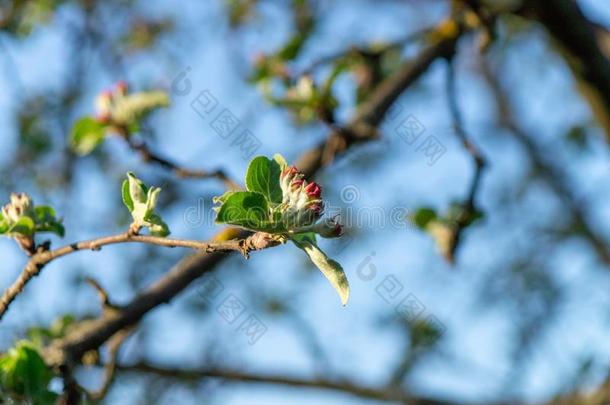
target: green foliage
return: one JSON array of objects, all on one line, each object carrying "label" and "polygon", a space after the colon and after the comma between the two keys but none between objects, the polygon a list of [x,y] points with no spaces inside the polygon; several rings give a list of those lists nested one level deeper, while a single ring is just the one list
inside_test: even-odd
[{"label": "green foliage", "polygon": [[58,7],[66,0],[29,0],[27,1],[14,1],[3,4],[0,13],[2,17],[0,20],[0,29],[8,31],[18,37],[25,37],[31,34],[36,27],[49,22],[52,18],[57,7]]},{"label": "green foliage", "polygon": [[120,38],[119,42],[122,48],[129,53],[148,49],[154,46],[163,34],[170,32],[174,28],[175,24],[173,20],[169,18],[163,18],[156,20],[151,20],[141,19],[135,22],[131,25],[129,30],[125,35]]},{"label": "green foliage", "polygon": [[89,154],[103,142],[107,134],[112,131],[121,133],[126,136],[138,131],[142,120],[155,110],[169,105],[169,97],[167,93],[162,91],[147,91],[128,94],[125,82],[119,82],[113,91],[107,91],[100,94],[96,99],[98,117],[87,116],[80,118],[73,126],[69,136],[69,143],[73,151],[81,156]]},{"label": "green foliage", "polygon": [[315,234],[302,234],[291,237],[294,244],[305,252],[313,263],[317,266],[339,295],[342,305],[346,305],[349,297],[349,284],[342,266],[337,262],[328,258],[326,254],[317,246]]},{"label": "green foliage", "polygon": [[437,215],[435,210],[431,208],[426,207],[422,207],[417,209],[413,215],[412,213],[411,219],[414,224],[419,228],[423,230],[429,223],[437,218]]},{"label": "green foliage", "polygon": [[4,392],[9,398],[20,403],[27,399],[34,405],[51,405],[55,403],[58,395],[48,389],[49,384],[53,376],[51,370],[47,367],[36,346],[29,342],[25,341],[19,341],[16,346],[0,357],[0,393]]},{"label": "green foliage", "polygon": [[161,189],[157,187],[148,187],[132,173],[127,173],[127,178],[122,185],[122,198],[125,205],[131,213],[133,220],[132,225],[132,229],[138,230],[142,227],[147,227],[152,235],[164,237],[170,234],[168,226],[154,211],[156,207],[157,199]]},{"label": "green foliage", "polygon": [[229,22],[232,27],[236,27],[245,23],[254,13],[254,9],[256,4],[256,0],[225,0],[226,5],[228,9]]},{"label": "green foliage", "polygon": [[437,325],[425,319],[418,318],[409,322],[410,332],[410,344],[413,349],[428,349],[433,347],[438,344],[443,335],[443,330]]},{"label": "green foliage", "polygon": [[224,223],[258,231],[273,232],[274,228],[270,216],[268,201],[263,194],[249,191],[231,193],[222,204],[218,212],[216,220],[219,223]]},{"label": "green foliage", "polygon": [[36,232],[52,232],[63,238],[65,232],[61,220],[57,218],[55,211],[51,207],[45,206],[34,206],[32,199],[26,193],[13,193],[10,197],[10,203],[6,204],[0,212],[0,234],[10,237],[19,237],[32,238]]},{"label": "green foliage", "polygon": [[260,156],[255,158],[250,162],[245,179],[247,189],[251,191],[261,193],[270,203],[278,204],[282,202],[283,193],[279,183],[279,179],[282,168],[278,162],[267,158],[263,156]]},{"label": "green foliage", "polygon": [[[266,232],[277,235],[282,239],[291,239],[297,247],[303,250],[329,281],[338,293],[342,303],[346,304],[349,294],[349,285],[342,267],[335,261],[328,258],[316,244],[316,234],[325,237],[340,237],[340,226],[332,221],[320,220],[304,226],[296,220],[309,221],[308,213],[312,212],[312,206],[318,205],[319,187],[312,182],[307,190],[306,183],[294,168],[290,168],[281,155],[275,155],[273,160],[263,156],[255,157],[250,163],[245,177],[246,191],[230,191],[221,196],[214,198],[217,214],[216,222],[238,226],[249,230]],[[288,181],[290,176],[299,187],[295,189]],[[309,198],[312,203],[303,202],[305,198]],[[281,177],[287,185],[282,187]]]},{"label": "green foliage", "polygon": [[76,153],[80,155],[86,155],[90,153],[103,142],[105,134],[108,125],[101,122],[90,116],[85,116],[78,120],[74,125],[70,133],[70,137],[69,142],[72,149]]},{"label": "green foliage", "polygon": [[37,346],[41,347],[49,342],[50,340],[64,337],[69,330],[74,325],[76,320],[74,316],[69,314],[60,317],[53,322],[50,327],[35,327],[31,328],[27,331],[27,335],[30,341]]},{"label": "green foliage", "polygon": [[468,227],[483,217],[483,212],[469,206],[459,203],[452,203],[443,215],[438,215],[434,208],[424,207],[418,208],[410,217],[411,222],[418,228],[426,232],[434,239],[439,253],[451,263],[454,260],[453,255],[457,239],[457,235],[458,229],[463,229]]}]

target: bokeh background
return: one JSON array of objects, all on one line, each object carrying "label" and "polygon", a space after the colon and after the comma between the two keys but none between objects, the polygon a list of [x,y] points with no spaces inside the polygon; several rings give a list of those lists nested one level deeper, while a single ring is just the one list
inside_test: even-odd
[{"label": "bokeh background", "polygon": [[[488,161],[476,199],[484,217],[464,231],[453,266],[440,255],[431,236],[412,225],[405,216],[426,205],[442,211],[466,195],[475,168],[456,136],[447,101],[445,61],[439,60],[403,94],[383,124],[380,139],[352,147],[317,174],[326,200],[347,224],[344,238],[323,242],[322,247],[345,267],[351,286],[350,304],[342,308],[333,290],[300,250],[285,246],[254,253],[248,261],[232,255],[212,274],[225,288],[219,299],[206,296],[206,276],[168,304],[151,312],[120,350],[121,365],[144,361],[162,367],[194,369],[212,365],[256,373],[355,381],[366,386],[381,386],[392,380],[410,392],[460,403],[542,402],[574,390],[593,390],[606,380],[609,372],[610,268],[574,219],[576,209],[610,250],[610,213],[608,137],[577,88],[577,80],[543,26],[517,16],[505,16],[498,23],[498,37],[483,53],[474,38],[461,39],[455,61],[457,96],[465,127]],[[121,204],[120,185],[127,171],[163,188],[160,210],[175,237],[207,240],[222,228],[213,222],[212,198],[225,190],[217,180],[182,180],[140,159],[123,141],[111,137],[90,156],[78,157],[68,150],[70,126],[82,115],[93,113],[95,95],[122,79],[134,90],[163,89],[171,94],[171,106],[152,115],[141,132],[152,149],[188,168],[222,169],[241,183],[249,158],[212,130],[209,118],[195,113],[190,102],[206,89],[261,141],[257,154],[281,153],[291,162],[329,135],[327,126],[317,120],[300,126],[284,108],[270,105],[249,78],[258,55],[276,52],[295,31],[292,1],[253,1],[243,16],[230,1],[44,1],[12,27],[5,19],[0,34],[0,185],[5,201],[11,191],[28,191],[37,203],[53,205],[64,219],[66,238],[51,237],[54,246],[122,231],[129,223],[129,214]],[[85,277],[95,277],[117,303],[124,303],[167,271],[189,251],[134,245],[109,246],[98,252],[80,252],[53,263],[22,293],[0,325],[0,351],[8,348],[31,327],[45,325],[68,313],[78,318],[99,314],[100,306],[94,290],[82,282]],[[317,60],[355,45],[387,43],[440,23],[450,14],[451,2],[442,0],[311,1],[316,25],[296,60],[290,63],[291,72],[301,72]],[[186,380],[120,371],[104,403],[113,404],[313,404],[363,404],[382,403],[341,392],[209,379]],[[219,303],[231,292],[268,328],[254,344],[216,311]],[[447,149],[433,165],[422,151],[402,140],[396,126],[411,115]],[[410,294],[424,307],[417,319],[435,319],[438,336],[422,344],[412,321],[396,313],[396,305]],[[0,286],[3,290],[16,278],[27,259],[13,241],[0,242]],[[353,116],[355,101],[353,76],[344,74],[334,83],[338,123]],[[497,95],[490,85],[490,74],[504,91],[523,136],[516,135],[499,122]],[[610,27],[610,6],[606,0],[578,0],[585,15],[602,26]],[[79,370],[79,382],[92,389],[101,382],[101,368]],[[400,49],[401,58],[413,58],[427,45],[416,40]],[[185,71],[192,87],[189,95],[178,94],[171,86]],[[379,293],[391,279],[403,289],[390,303]],[[323,65],[317,73],[322,78],[329,71]],[[361,272],[375,275],[368,282]]]}]

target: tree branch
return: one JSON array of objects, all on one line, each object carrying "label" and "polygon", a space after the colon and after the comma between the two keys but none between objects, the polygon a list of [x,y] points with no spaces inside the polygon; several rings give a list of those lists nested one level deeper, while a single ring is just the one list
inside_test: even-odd
[{"label": "tree branch", "polygon": [[543,24],[561,48],[567,63],[576,77],[583,93],[590,103],[593,111],[606,131],[608,140],[610,140],[610,61],[605,55],[596,35],[596,25],[587,19],[575,0],[527,0],[521,13],[526,17],[533,17]]},{"label": "tree branch", "polygon": [[456,136],[472,159],[475,169],[472,181],[466,198],[462,205],[463,207],[463,213],[457,220],[454,232],[454,237],[451,241],[451,245],[446,255],[449,262],[453,263],[455,259],[455,253],[459,245],[462,234],[465,228],[472,222],[472,218],[477,215],[476,199],[480,186],[480,182],[486,163],[482,153],[472,141],[466,131],[461,113],[458,105],[455,72],[455,61],[454,54],[447,59],[447,66],[446,87],[449,110],[452,117]]},{"label": "tree branch", "polygon": [[237,190],[242,187],[230,178],[224,171],[220,169],[213,171],[197,170],[185,168],[167,159],[160,156],[152,151],[144,141],[136,142],[129,133],[127,128],[117,127],[117,133],[127,144],[132,150],[138,153],[143,161],[153,163],[169,171],[179,178],[186,179],[200,179],[215,178],[223,182],[228,189]]},{"label": "tree branch", "polygon": [[574,194],[571,188],[566,184],[564,172],[546,159],[544,154],[533,140],[535,138],[517,123],[508,95],[486,61],[482,58],[481,63],[482,73],[494,95],[498,111],[500,125],[509,130],[528,152],[534,166],[569,210],[575,223],[581,231],[581,235],[590,243],[600,260],[606,265],[610,266],[610,251],[607,240],[592,227],[583,209],[583,203]]},{"label": "tree branch", "polygon": [[194,369],[164,368],[144,363],[127,366],[117,366],[117,371],[127,373],[148,374],[183,381],[197,381],[208,378],[217,378],[231,383],[268,384],[303,389],[316,389],[340,392],[367,399],[382,401],[391,401],[414,405],[458,405],[462,404],[457,402],[412,395],[400,389],[392,389],[385,387],[371,387],[343,379],[338,380],[320,379],[310,379],[294,377],[287,377],[283,374],[260,374],[250,373],[239,370],[215,369]]},{"label": "tree branch", "polygon": [[127,232],[120,234],[70,244],[54,250],[40,250],[32,256],[17,279],[4,293],[0,299],[0,321],[6,313],[10,305],[23,290],[29,281],[40,274],[43,268],[53,260],[81,250],[90,250],[95,251],[99,250],[104,246],[123,243],[142,243],[172,248],[179,247],[189,248],[210,253],[225,253],[237,250],[247,257],[248,252],[277,245],[279,242],[270,244],[271,236],[259,232],[247,237],[244,232],[245,239],[213,242],[206,242],[191,240],[175,239],[145,235],[135,235]]}]

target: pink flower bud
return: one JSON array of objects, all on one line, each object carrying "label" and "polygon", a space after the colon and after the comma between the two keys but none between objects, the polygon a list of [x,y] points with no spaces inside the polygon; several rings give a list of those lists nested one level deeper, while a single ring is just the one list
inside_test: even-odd
[{"label": "pink flower bud", "polygon": [[321,188],[317,183],[313,182],[308,184],[305,188],[305,192],[307,193],[309,197],[317,199],[320,199],[321,195]]},{"label": "pink flower bud", "polygon": [[302,179],[295,179],[291,184],[291,190],[295,191],[299,189],[300,189],[304,182],[304,180]]},{"label": "pink flower bud", "polygon": [[343,235],[343,228],[341,224],[337,222],[335,225],[333,232],[333,234],[335,237],[339,237]]},{"label": "pink flower bud", "polygon": [[122,95],[124,95],[127,93],[128,87],[127,83],[124,81],[120,81],[115,84],[115,88],[116,92]]},{"label": "pink flower bud", "polygon": [[107,124],[110,123],[111,116],[110,115],[107,111],[106,113],[101,113],[96,116],[97,121],[103,124]]},{"label": "pink flower bud", "polygon": [[315,213],[315,214],[319,215],[322,213],[323,209],[323,204],[320,202],[315,202],[309,206],[309,209]]},{"label": "pink flower bud", "polygon": [[290,176],[291,177],[297,174],[298,172],[298,171],[295,166],[291,166],[286,168],[285,168],[281,174],[281,177],[282,179],[286,177],[286,176]]}]

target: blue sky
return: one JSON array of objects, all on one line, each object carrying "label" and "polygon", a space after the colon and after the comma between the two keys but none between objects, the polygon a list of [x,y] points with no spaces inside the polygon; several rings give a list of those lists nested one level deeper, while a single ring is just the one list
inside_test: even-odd
[{"label": "blue sky", "polygon": [[[558,202],[543,191],[528,194],[518,208],[532,214],[524,219],[515,211],[491,217],[468,234],[455,269],[445,265],[428,237],[408,227],[390,226],[352,230],[356,238],[337,258],[347,271],[352,290],[349,306],[342,308],[332,290],[298,250],[288,246],[254,254],[246,264],[237,256],[226,261],[217,277],[268,325],[268,332],[253,347],[215,312],[194,319],[180,310],[191,300],[199,300],[197,284],[168,306],[158,309],[143,321],[151,330],[144,340],[155,361],[194,366],[201,360],[201,347],[219,345],[219,355],[234,367],[311,377],[316,369],[308,352],[290,326],[258,310],[249,283],[263,296],[281,295],[312,326],[338,375],[346,374],[369,384],[381,383],[398,359],[404,336],[383,324],[395,308],[376,295],[375,288],[386,276],[395,275],[404,286],[403,297],[412,292],[426,307],[425,311],[441,320],[448,330],[441,353],[433,356],[413,375],[412,386],[420,392],[477,400],[490,399],[509,382],[509,348],[515,307],[501,306],[482,310],[478,295],[482,278],[492,273],[506,252],[527,246],[531,223],[554,216]],[[85,77],[91,97],[120,78],[128,80],[137,88],[156,87],[169,88],[174,78],[186,67],[192,67],[193,94],[173,98],[171,108],[153,117],[157,133],[155,148],[188,167],[226,168],[235,179],[241,177],[247,164],[236,148],[229,148],[189,106],[194,94],[207,88],[262,141],[261,154],[283,153],[290,161],[327,134],[320,127],[296,129],[284,113],[265,104],[257,90],[243,81],[248,62],[257,52],[271,50],[283,42],[290,29],[279,7],[268,5],[262,10],[265,17],[244,32],[230,33],[218,2],[185,1],[178,9],[163,1],[146,3],[147,14],[171,14],[179,20],[178,33],[164,39],[160,50],[152,55],[130,58],[127,78],[100,74],[98,57],[82,54],[91,61]],[[434,166],[392,132],[394,122],[387,122],[384,141],[357,149],[324,171],[319,178],[331,203],[362,210],[401,208],[408,210],[426,203],[441,207],[464,195],[472,172],[470,162],[453,136],[443,91],[444,65],[436,63],[418,85],[418,91],[407,92],[399,102],[448,148],[446,153]],[[575,241],[550,260],[562,285],[569,287],[556,319],[528,359],[516,392],[536,401],[555,392],[581,356],[593,353],[602,363],[609,361],[607,297],[600,286],[608,284],[608,274],[595,268],[590,252]],[[556,147],[556,134],[575,123],[590,120],[588,108],[576,95],[569,72],[540,38],[508,46],[507,79],[520,106],[519,117],[550,148]],[[9,326],[47,322],[68,310],[83,314],[98,308],[93,291],[82,288],[62,293],[76,274],[94,275],[122,303],[135,294],[128,285],[125,262],[143,247],[118,245],[96,253],[80,253],[49,266],[14,306],[5,321]],[[103,147],[116,163],[105,173],[89,158],[78,163],[75,186],[67,194],[45,193],[28,184],[35,199],[66,207],[67,242],[122,230],[115,219],[121,178],[127,170],[172,182],[159,171],[145,166],[118,142],[107,142]],[[363,40],[395,38],[435,22],[446,11],[441,6],[416,16],[395,5],[377,7],[360,1],[326,4],[326,16],[305,54],[312,58]],[[480,199],[483,208],[494,209],[501,190],[515,186],[526,173],[526,163],[517,144],[509,139],[489,141],[493,115],[487,90],[468,64],[473,48],[465,45],[460,57],[459,90],[467,126],[491,161]],[[10,119],[16,98],[57,89],[67,69],[65,38],[60,28],[42,28],[23,44],[3,40],[17,68],[25,93],[16,93],[15,79],[2,70],[0,104],[3,149],[9,154],[15,149],[15,128]],[[341,394],[244,385],[221,389],[212,401],[221,404],[373,404]],[[605,145],[598,141],[599,151],[572,163],[580,174],[572,180],[582,195],[592,200],[601,226],[610,221],[607,199],[608,159]],[[219,183],[203,182],[181,187],[193,198],[163,215],[175,235],[205,239],[219,229],[208,221],[195,227],[185,221],[185,210],[199,205],[199,197],[222,193]],[[0,242],[0,255],[3,259],[0,284],[3,288],[14,279],[25,260],[9,240]],[[118,384],[108,403],[133,403],[143,388],[130,383]],[[592,18],[610,25],[610,6],[604,1],[581,1]],[[370,254],[379,274],[369,283],[358,278],[356,270]],[[188,396],[177,386],[163,402],[187,403]],[[341,191],[348,187],[356,187],[359,197],[349,205],[341,201]],[[122,355],[126,362],[138,351],[135,341],[127,343]],[[164,264],[142,262],[158,277]],[[0,346],[5,348],[13,331],[2,330]],[[339,94],[348,97],[347,82],[339,84]],[[171,251],[168,256],[176,261],[182,252]],[[92,111],[91,103],[82,105],[82,112]],[[56,18],[70,19],[70,9]],[[370,159],[364,169],[357,162]],[[511,223],[511,215],[522,221]]]}]

